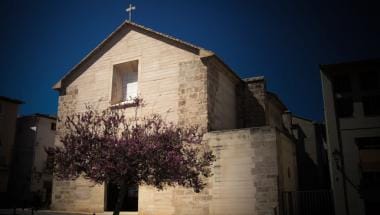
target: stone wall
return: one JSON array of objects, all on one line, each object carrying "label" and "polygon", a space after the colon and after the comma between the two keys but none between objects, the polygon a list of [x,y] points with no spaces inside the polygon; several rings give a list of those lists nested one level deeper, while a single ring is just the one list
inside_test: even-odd
[{"label": "stone wall", "polygon": [[267,125],[266,110],[266,86],[265,82],[264,77],[255,77],[246,79],[239,85],[237,90],[238,100],[238,124],[239,128],[245,128],[250,127]]},{"label": "stone wall", "polygon": [[76,107],[77,101],[78,89],[75,85],[69,87],[63,92],[60,95],[58,99],[57,123],[56,126],[56,137],[55,144],[59,144],[59,136],[63,134],[64,130],[64,126],[63,123],[67,116],[74,113],[77,109]]},{"label": "stone wall", "polygon": [[278,148],[279,170],[279,191],[293,191],[297,190],[298,186],[298,172],[297,167],[296,152],[295,143],[293,139],[288,135],[277,130],[277,140],[276,138]]},{"label": "stone wall", "polygon": [[77,180],[67,181],[62,181],[54,180],[53,184],[52,203],[51,208],[52,210],[65,211],[90,212],[104,212],[104,186],[95,184],[83,178],[78,178]]},{"label": "stone wall", "polygon": [[241,81],[229,71],[230,70],[215,57],[210,57],[208,58],[204,58],[203,61],[207,66],[207,101],[209,128],[210,131],[219,130],[229,129],[233,129],[237,128],[237,108],[236,87]]},{"label": "stone wall", "polygon": [[213,176],[208,179],[208,187],[199,194],[194,193],[192,190],[179,187],[166,189],[163,191],[158,191],[153,188],[147,187],[140,187],[139,194],[139,214],[150,215],[150,214],[161,215],[167,214],[174,215],[225,215],[229,214],[240,215],[253,215],[274,214],[278,207],[278,162],[277,158],[276,131],[269,127],[262,127],[260,128],[255,128],[235,130],[210,132],[205,135],[204,140],[213,151],[217,158],[213,166]]},{"label": "stone wall", "polygon": [[289,132],[290,131],[286,129],[284,125],[284,120],[283,116],[285,112],[288,109],[282,103],[279,99],[276,94],[269,92],[267,92],[266,101],[266,118],[267,124],[273,127],[285,132]]},{"label": "stone wall", "polygon": [[217,160],[214,166],[214,175],[212,179],[213,187],[210,192],[212,195],[212,201],[210,207],[210,214],[216,214],[220,215],[227,214],[275,214],[275,211],[278,206],[277,193],[277,183],[278,177],[277,158],[276,135],[275,130],[269,127],[258,127],[256,128],[244,129],[221,132],[213,132],[208,135],[208,142],[213,149],[217,156]]},{"label": "stone wall", "polygon": [[207,88],[207,68],[203,65],[201,61],[197,60],[195,61],[181,62],[179,65],[179,75],[178,79],[179,83],[178,96],[179,97],[178,104],[178,125],[182,127],[198,125],[205,130],[207,130]]}]

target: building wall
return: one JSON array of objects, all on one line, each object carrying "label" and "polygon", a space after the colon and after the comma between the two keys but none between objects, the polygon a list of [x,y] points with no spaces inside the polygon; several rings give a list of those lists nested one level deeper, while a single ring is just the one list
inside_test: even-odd
[{"label": "building wall", "polygon": [[237,128],[237,86],[241,84],[241,80],[232,75],[228,68],[219,61],[215,58],[207,58],[203,60],[207,66],[207,102],[208,112],[209,130],[215,130],[232,129]]},{"label": "building wall", "polygon": [[[363,112],[362,96],[366,95],[359,91],[360,81],[359,75],[369,71],[379,71],[379,62],[374,63],[364,63],[335,65],[324,67],[321,71],[322,86],[324,102],[328,150],[331,184],[334,196],[335,210],[337,215],[346,214],[365,214],[365,204],[364,200],[365,196],[360,194],[362,174],[361,176],[359,153],[356,138],[365,137],[379,137],[380,131],[380,116],[365,116]],[[349,77],[347,82],[353,89],[352,93],[353,97],[352,105],[353,107],[352,116],[344,117],[339,117],[337,101],[339,99],[338,94],[333,87],[338,85],[334,80],[334,75],[346,75]],[[378,210],[379,201],[374,201]],[[380,95],[379,90],[377,88],[377,96]],[[371,95],[376,95],[376,92],[372,92]],[[378,199],[376,195],[375,199]]]},{"label": "building wall", "polygon": [[51,172],[47,168],[47,154],[45,148],[54,146],[56,132],[52,125],[56,123],[56,118],[37,117],[36,128],[37,126],[36,138],[34,148],[34,156],[31,181],[30,191],[36,195],[39,195],[41,201],[44,206],[48,205],[51,200],[52,184],[53,176]]},{"label": "building wall", "polygon": [[244,79],[244,82],[238,86],[238,128],[244,128],[256,126],[260,126],[267,125],[266,110],[266,85],[264,77],[256,77],[252,78]]},{"label": "building wall", "polygon": [[0,156],[0,193],[6,192],[7,188],[8,181],[9,175],[9,167],[11,162],[12,156],[12,150],[14,142],[16,127],[16,123],[18,108],[18,104],[0,99],[1,110],[0,115]]},{"label": "building wall", "polygon": [[76,180],[63,181],[55,180],[53,182],[53,186],[52,201],[51,210],[67,211],[88,212],[104,212],[104,185],[95,184],[83,178],[79,178]]},{"label": "building wall", "polygon": [[277,96],[272,93],[268,93],[267,91],[266,102],[266,124],[278,129],[282,131],[286,130],[285,129],[283,121],[284,120],[283,117],[284,111],[286,110],[278,100]]},{"label": "building wall", "polygon": [[13,155],[9,187],[8,189],[10,193],[9,197],[12,199],[12,204],[17,204],[11,206],[25,206],[32,196],[30,192],[31,179],[32,175],[33,162],[34,158],[34,149],[36,137],[36,119],[33,117],[22,117],[17,120],[17,127],[16,138],[14,147],[13,151]]},{"label": "building wall", "polygon": [[13,158],[11,172],[11,180],[8,188],[9,192],[9,196],[12,200],[11,203],[17,205],[9,205],[18,207],[25,206],[25,207],[30,206],[33,201],[33,195],[39,195],[42,204],[50,201],[51,197],[49,193],[51,189],[52,174],[46,170],[46,163],[47,155],[45,151],[45,147],[54,146],[55,131],[51,129],[51,123],[55,123],[55,119],[54,119],[32,115],[18,118],[17,123],[17,132],[15,145],[13,151]]},{"label": "building wall", "polygon": [[297,140],[297,158],[299,174],[299,189],[303,190],[324,189],[329,189],[329,180],[328,167],[327,152],[325,144],[325,140],[324,125],[319,123],[308,120],[297,116],[293,116],[292,120],[293,128],[294,135]]},{"label": "building wall", "polygon": [[46,167],[46,163],[47,155],[45,151],[45,147],[50,147],[54,145],[54,141],[56,133],[54,128],[53,130],[52,127],[52,123],[56,123],[56,119],[43,117],[35,117],[37,118],[36,127],[37,128],[35,144],[34,151],[35,149],[35,158],[33,163],[36,171],[41,172],[45,171]]},{"label": "building wall", "polygon": [[179,215],[189,214],[210,215],[221,215],[234,214],[238,215],[251,214],[259,215],[264,214],[275,214],[278,209],[278,179],[279,175],[278,168],[279,161],[277,152],[278,146],[277,138],[279,137],[274,129],[269,127],[258,127],[256,128],[210,132],[205,135],[204,140],[207,144],[214,152],[217,158],[216,162],[213,165],[213,176],[208,179],[208,187],[199,194],[194,193],[192,190],[178,187],[166,189],[163,191],[157,191],[153,188],[147,187],[140,187],[139,194],[139,214],[150,215],[172,214]]},{"label": "building wall", "polygon": [[278,149],[279,173],[279,189],[282,191],[294,191],[298,190],[298,172],[296,156],[296,150],[295,145],[293,140],[290,136],[283,133],[277,130],[277,143]]},{"label": "building wall", "polygon": [[207,67],[200,61],[196,60],[194,61],[180,62],[179,74],[178,103],[178,126],[199,126],[207,130],[208,125],[207,120]]}]

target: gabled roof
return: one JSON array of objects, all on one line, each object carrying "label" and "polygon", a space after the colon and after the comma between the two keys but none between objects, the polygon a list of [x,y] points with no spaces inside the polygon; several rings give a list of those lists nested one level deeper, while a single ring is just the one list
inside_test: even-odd
[{"label": "gabled roof", "polygon": [[219,61],[225,65],[229,71],[233,73],[236,78],[240,79],[233,70],[230,69],[220,58],[216,56],[214,52],[205,49],[190,43],[181,40],[165,34],[158,32],[154,30],[135,23],[129,21],[125,21],[113,32],[104,40],[97,46],[88,54],[76,65],[57,82],[52,88],[57,90],[61,88],[62,81],[68,77],[76,70],[87,61],[90,57],[94,55],[110,41],[113,37],[123,30],[127,28],[146,34],[155,36],[167,42],[178,46],[202,57],[216,57],[218,61]]}]

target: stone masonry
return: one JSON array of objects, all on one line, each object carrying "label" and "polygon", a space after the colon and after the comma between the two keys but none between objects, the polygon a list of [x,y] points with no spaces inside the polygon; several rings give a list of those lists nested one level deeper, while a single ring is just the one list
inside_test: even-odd
[{"label": "stone masonry", "polygon": [[[149,215],[158,214],[165,214],[186,215],[197,214],[202,215],[255,214],[259,215],[270,214],[278,214],[279,205],[278,200],[279,187],[281,175],[283,171],[280,167],[285,162],[289,163],[282,168],[286,170],[291,164],[288,159],[292,161],[294,157],[288,157],[279,155],[278,153],[283,145],[278,143],[282,141],[281,133],[277,130],[268,126],[243,129],[209,132],[204,137],[204,141],[214,152],[218,160],[213,165],[213,175],[208,181],[208,187],[198,194],[189,189],[178,188],[169,188],[162,191],[158,191],[153,188],[143,187],[140,190],[139,205],[139,214]],[[285,182],[294,186],[294,178]]]},{"label": "stone masonry", "polygon": [[179,87],[178,91],[179,95],[178,108],[178,126],[184,126],[197,125],[206,130],[208,125],[206,120],[207,116],[207,77],[206,68],[200,60],[195,61],[183,62],[179,63]]}]

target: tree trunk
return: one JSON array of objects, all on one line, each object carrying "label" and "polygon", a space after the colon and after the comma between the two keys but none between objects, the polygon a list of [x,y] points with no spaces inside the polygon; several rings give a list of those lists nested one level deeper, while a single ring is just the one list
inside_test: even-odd
[{"label": "tree trunk", "polygon": [[116,202],[114,210],[113,215],[119,215],[124,199],[125,196],[127,191],[127,184],[124,180],[124,182],[122,182],[120,189],[118,193],[118,195],[117,202]]}]

